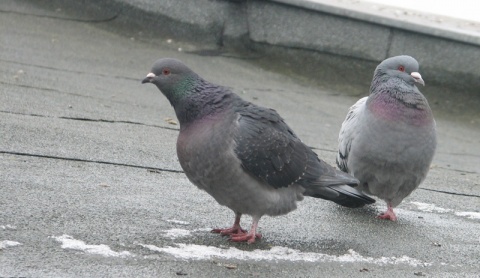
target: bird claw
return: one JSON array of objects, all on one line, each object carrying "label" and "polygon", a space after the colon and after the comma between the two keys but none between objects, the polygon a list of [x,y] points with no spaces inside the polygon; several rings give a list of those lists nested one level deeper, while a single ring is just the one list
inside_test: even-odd
[{"label": "bird claw", "polygon": [[392,211],[394,210],[387,210],[387,211],[378,215],[377,218],[380,219],[395,221],[397,220],[397,218],[394,212]]},{"label": "bird claw", "polygon": [[243,234],[231,235],[230,237],[230,241],[235,242],[246,242],[249,244],[250,244],[254,243],[257,238],[261,240],[262,236],[260,233],[251,234],[253,233],[245,233]]},{"label": "bird claw", "polygon": [[239,226],[233,226],[233,227],[221,229],[212,229],[211,232],[214,233],[218,233],[223,236],[243,235],[247,233],[247,231],[243,229]]}]

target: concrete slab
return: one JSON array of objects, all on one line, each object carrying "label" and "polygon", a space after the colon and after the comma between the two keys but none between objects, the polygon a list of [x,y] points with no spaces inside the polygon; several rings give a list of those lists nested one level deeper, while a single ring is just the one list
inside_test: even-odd
[{"label": "concrete slab", "polygon": [[433,13],[429,10],[421,10],[416,6],[408,7],[390,6],[388,2],[361,0],[343,0],[339,1],[335,0],[271,0],[277,2],[312,10],[333,14],[342,17],[346,17],[406,31],[417,33],[429,36],[435,36],[451,40],[474,44],[477,45],[480,43],[480,24],[479,22],[450,17]]},{"label": "concrete slab", "polygon": [[355,57],[367,60],[376,60],[380,56],[386,55],[389,46],[390,29],[382,26],[361,21],[342,18],[329,14],[306,9],[293,8],[287,5],[280,5],[274,2],[264,1],[252,1],[248,6],[248,18],[250,39],[257,42],[287,47],[307,49]]}]

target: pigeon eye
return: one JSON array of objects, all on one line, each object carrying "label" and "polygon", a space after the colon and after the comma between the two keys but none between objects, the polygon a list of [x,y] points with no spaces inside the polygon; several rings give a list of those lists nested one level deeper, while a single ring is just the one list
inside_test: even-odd
[{"label": "pigeon eye", "polygon": [[405,67],[401,65],[401,66],[398,67],[398,70],[402,72],[406,71],[405,70]]},{"label": "pigeon eye", "polygon": [[166,76],[170,74],[171,73],[170,69],[166,68],[162,70],[162,74]]}]

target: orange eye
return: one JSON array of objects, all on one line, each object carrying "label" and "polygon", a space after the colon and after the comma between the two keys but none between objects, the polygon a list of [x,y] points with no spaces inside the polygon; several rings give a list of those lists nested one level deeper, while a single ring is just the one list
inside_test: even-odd
[{"label": "orange eye", "polygon": [[166,68],[164,70],[163,68],[162,74],[165,75],[165,76],[170,74],[170,72],[171,74],[170,69]]},{"label": "orange eye", "polygon": [[405,70],[404,65],[403,67],[402,65],[398,67],[398,70],[402,72],[406,71]]}]

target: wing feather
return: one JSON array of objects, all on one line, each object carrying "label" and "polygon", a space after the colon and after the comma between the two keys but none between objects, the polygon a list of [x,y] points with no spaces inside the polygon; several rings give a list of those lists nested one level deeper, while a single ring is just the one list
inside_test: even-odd
[{"label": "wing feather", "polygon": [[352,106],[350,108],[340,130],[338,142],[338,151],[336,159],[336,163],[340,170],[349,173],[348,162],[349,154],[351,147],[352,143],[355,139],[356,134],[358,134],[358,122],[359,116],[363,111],[368,97],[364,97],[359,100]]},{"label": "wing feather", "polygon": [[285,187],[300,179],[306,169],[308,153],[308,149],[288,126],[275,110],[264,108],[250,103],[247,105],[242,105],[238,111],[240,116],[238,120],[238,132],[235,139],[236,143],[235,152],[241,161],[244,168],[250,173],[256,177],[264,181],[275,188]]}]

